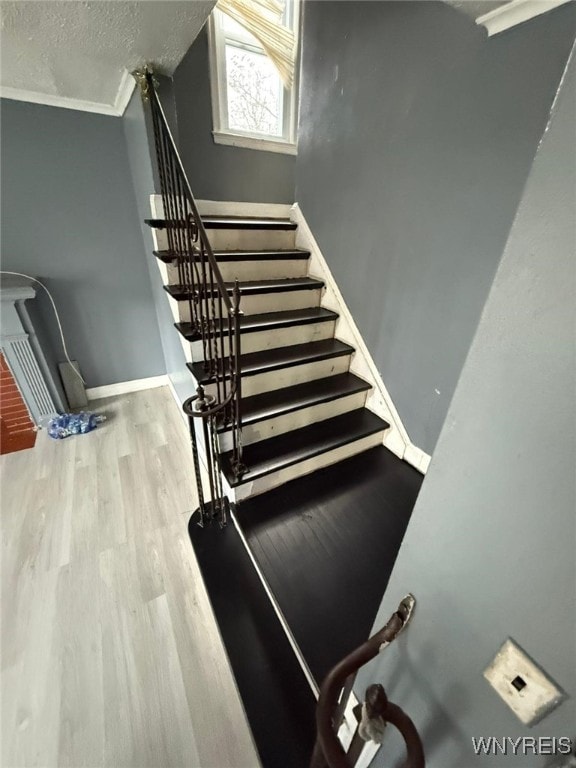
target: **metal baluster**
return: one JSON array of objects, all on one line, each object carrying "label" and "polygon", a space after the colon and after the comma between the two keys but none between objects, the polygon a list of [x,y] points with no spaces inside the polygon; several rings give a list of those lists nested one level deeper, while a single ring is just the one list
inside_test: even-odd
[{"label": "metal baluster", "polygon": [[[155,94],[153,95],[151,106],[156,153],[158,161],[158,165],[163,209],[165,219],[167,218],[168,196],[165,159],[163,149],[161,137],[161,128],[159,124],[159,118],[155,103]],[[166,232],[168,244],[168,250],[174,255],[174,249],[173,234],[168,226]]]},{"label": "metal baluster", "polygon": [[196,254],[194,264],[197,276],[197,283],[198,287],[197,296],[198,322],[198,329],[201,335],[201,339],[203,352],[203,360],[206,361],[209,354],[204,326],[204,314],[203,309],[204,293],[203,288],[205,284],[205,263],[203,249],[203,245],[201,240],[198,236],[196,243]]},{"label": "metal baluster", "polygon": [[167,209],[164,210],[164,215],[167,220],[167,224],[168,230],[171,234],[172,249],[176,255],[177,260],[178,280],[180,285],[183,281],[182,252],[181,245],[178,238],[178,232],[175,225],[177,216],[175,208],[174,175],[169,144],[165,130],[163,130],[161,135],[165,161],[167,188]]},{"label": "metal baluster", "polygon": [[240,324],[242,313],[240,309],[240,305],[241,295],[238,280],[236,280],[233,295],[234,340],[234,364],[235,388],[234,403],[235,407],[233,415],[234,425],[234,429],[236,433],[236,438],[235,442],[236,448],[233,458],[234,473],[237,479],[245,472],[245,468],[242,462],[243,455],[242,438],[242,421],[241,408],[242,390],[241,363],[240,359],[241,355],[241,343]]},{"label": "metal baluster", "polygon": [[225,415],[226,421],[231,427],[233,443],[233,456],[236,449],[236,436],[233,417],[234,409],[234,402],[236,383],[234,357],[234,321],[233,312],[229,312],[228,317],[227,329],[228,343],[228,353],[226,357],[226,361],[228,370],[228,376],[230,384],[230,391],[232,394],[232,399],[229,404]]},{"label": "metal baluster", "polygon": [[211,332],[210,301],[208,286],[211,267],[206,257],[205,244],[201,238],[202,265],[203,273],[202,294],[204,309],[204,321],[203,325],[204,331],[206,349],[205,360],[205,369],[210,375],[214,375],[214,361],[215,355],[213,347],[213,337]]},{"label": "metal baluster", "polygon": [[227,523],[226,514],[225,502],[222,485],[220,455],[217,434],[217,419],[215,415],[211,417],[212,453],[213,451],[213,463],[215,467],[215,487],[219,502],[218,504],[219,510],[219,521],[220,527],[224,527]]},{"label": "metal baluster", "polygon": [[212,336],[214,347],[214,356],[213,360],[214,364],[213,371],[216,380],[217,394],[218,402],[223,402],[222,391],[222,384],[218,368],[219,368],[218,353],[218,326],[219,320],[217,316],[215,293],[215,287],[214,272],[211,267],[209,271],[210,281],[210,303],[212,323]]},{"label": "metal baluster", "polygon": [[[218,340],[219,348],[218,361],[219,375],[222,385],[222,402],[226,401],[228,394],[228,379],[225,362],[225,320],[223,300],[222,295],[218,287],[217,298],[217,311],[219,319],[218,332]],[[223,417],[221,420],[224,421]]]},{"label": "metal baluster", "polygon": [[[242,463],[242,419],[241,410],[242,388],[241,380],[240,289],[236,280],[231,300],[199,214],[181,161],[157,93],[151,71],[146,67],[137,73],[145,100],[150,100],[162,198],[169,250],[177,261],[179,285],[186,291],[191,326],[201,335],[205,370],[214,380],[215,396],[208,396],[202,386],[198,387],[196,396],[183,404],[189,419],[193,459],[200,503],[200,521],[203,525],[207,519],[216,519],[225,526],[228,503],[223,491],[218,434],[219,425],[230,426],[232,434],[234,475],[238,478],[245,469]],[[211,496],[210,511],[204,497],[194,419],[201,418]]]},{"label": "metal baluster", "polygon": [[[184,241],[182,235],[182,227],[181,223],[183,214],[181,209],[182,201],[179,195],[178,175],[174,160],[173,152],[171,152],[168,144],[168,164],[169,172],[171,213],[172,223],[171,225],[174,229],[174,238],[179,257],[179,282],[181,286],[185,285],[184,268],[184,262],[186,254]],[[165,138],[168,143],[168,138],[165,132]]]},{"label": "metal baluster", "polygon": [[[210,489],[212,517],[217,503],[217,495],[215,490],[213,456],[212,458],[211,442],[208,428],[209,424],[209,417],[202,417],[202,425],[205,449],[206,453],[206,462]],[[209,409],[209,403],[205,396],[204,388],[200,384],[197,390],[198,394],[198,409],[201,414]]]},{"label": "metal baluster", "polygon": [[200,254],[201,284],[200,289],[200,299],[202,326],[202,336],[203,348],[204,368],[206,372],[210,373],[210,349],[208,341],[208,330],[207,326],[208,320],[207,302],[208,300],[205,288],[207,283],[206,276],[207,271],[206,266],[206,258],[204,250],[204,242],[199,238]]},{"label": "metal baluster", "polygon": [[175,178],[175,184],[177,196],[177,201],[178,229],[182,245],[182,249],[184,256],[183,263],[184,267],[183,272],[184,283],[183,286],[187,291],[190,287],[188,277],[188,272],[190,253],[188,242],[188,224],[187,220],[188,204],[184,196],[181,180],[179,175],[176,171]]},{"label": "metal baluster", "polygon": [[190,323],[194,328],[194,317],[191,296],[193,291],[193,287],[191,275],[191,260],[193,257],[189,236],[188,203],[185,197],[184,192],[179,174],[176,174],[177,208],[178,219],[181,224],[178,228],[181,238],[183,254],[183,267],[182,271],[183,281],[182,286],[185,291],[189,309]]},{"label": "metal baluster", "polygon": [[235,420],[236,414],[237,374],[236,367],[236,340],[235,336],[236,330],[236,323],[233,309],[229,316],[228,328],[229,344],[229,350],[228,363],[230,374],[230,378],[233,395],[230,405],[230,424],[231,428],[233,445],[232,450],[232,465],[234,466],[235,459],[238,450],[237,437],[237,432]]},{"label": "metal baluster", "polygon": [[197,292],[197,287],[195,283],[194,272],[194,243],[192,225],[190,214],[187,204],[186,223],[185,233],[187,246],[186,274],[187,282],[187,297],[190,319],[193,326],[196,330],[198,328],[197,317],[197,304],[196,300]]},{"label": "metal baluster", "polygon": [[[203,491],[201,471],[198,450],[195,428],[194,417],[188,414],[189,427],[193,460],[194,470],[199,501],[200,521],[200,525],[204,526],[206,519],[206,511]],[[186,402],[183,406],[186,412]]]}]

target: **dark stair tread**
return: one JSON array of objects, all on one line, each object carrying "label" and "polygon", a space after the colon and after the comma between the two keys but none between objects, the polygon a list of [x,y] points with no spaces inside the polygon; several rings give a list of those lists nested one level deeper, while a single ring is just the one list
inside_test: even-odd
[{"label": "dark stair tread", "polygon": [[[308,277],[301,277],[297,278],[281,278],[261,280],[242,281],[238,283],[242,295],[253,295],[286,292],[304,290],[316,290],[321,289],[324,285],[323,281]],[[175,299],[181,301],[185,301],[194,294],[186,286],[178,285],[164,285],[164,289]],[[228,292],[232,293],[234,289],[234,283],[226,282],[225,286]],[[207,292],[209,296],[212,291]]]},{"label": "dark stair tread", "polygon": [[[322,307],[309,308],[279,312],[273,312],[250,315],[243,315],[240,320],[241,333],[268,331],[280,328],[317,323],[334,321],[338,318],[337,314]],[[175,328],[189,341],[194,341],[200,339],[200,335],[194,330],[192,323],[175,323]],[[225,328],[229,322],[225,317]]]},{"label": "dark stair tread", "polygon": [[235,229],[239,228],[246,229],[293,230],[297,229],[297,224],[287,219],[281,219],[270,217],[230,217],[209,216],[201,218],[206,228],[223,229]]},{"label": "dark stair tread", "polygon": [[[217,261],[223,263],[232,262],[255,261],[296,260],[308,260],[310,257],[310,252],[302,249],[280,249],[276,250],[219,250],[213,251]],[[170,263],[177,259],[179,255],[169,250],[161,250],[153,252],[156,257],[165,263]]]},{"label": "dark stair tread", "polygon": [[[205,229],[242,229],[265,230],[296,230],[297,224],[287,219],[264,218],[250,217],[227,217],[207,216],[202,218]],[[145,219],[145,223],[153,228],[160,229],[167,229],[167,220],[160,218],[152,218],[150,219]],[[184,227],[186,222],[180,221],[176,221],[176,226]]]},{"label": "dark stair tread", "polygon": [[239,480],[235,479],[231,464],[232,460],[232,450],[221,455],[223,471],[230,485],[234,487],[335,449],[381,431],[389,427],[387,423],[368,409],[363,408],[274,437],[244,447],[243,462],[248,469]]},{"label": "dark stair tread", "polygon": [[[240,360],[242,375],[247,376],[259,374],[303,364],[308,364],[337,357],[353,354],[354,350],[351,346],[335,338],[263,350],[242,355]],[[186,364],[198,383],[209,384],[213,380],[211,375],[205,372],[203,361]]]},{"label": "dark stair tread", "polygon": [[314,380],[301,384],[256,395],[242,399],[242,421],[243,425],[253,424],[261,421],[334,400],[371,389],[371,385],[362,379],[349,372]]}]

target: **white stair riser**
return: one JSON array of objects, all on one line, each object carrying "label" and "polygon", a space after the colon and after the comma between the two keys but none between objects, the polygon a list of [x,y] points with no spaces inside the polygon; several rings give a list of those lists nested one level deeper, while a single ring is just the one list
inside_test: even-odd
[{"label": "white stair riser", "polygon": [[[224,282],[232,283],[236,280],[242,281],[300,277],[307,276],[307,260],[296,259],[294,260],[260,260],[236,262],[217,262]],[[172,263],[167,265],[165,284],[176,285],[181,284],[177,266]]]},{"label": "white stair riser", "polygon": [[243,377],[242,384],[243,396],[247,397],[265,392],[288,387],[348,371],[351,356],[343,355],[341,356],[289,367],[252,376]]},{"label": "white stair riser", "polygon": [[[278,311],[286,311],[320,306],[320,290],[301,290],[295,291],[250,295],[242,296],[240,306],[245,315],[259,314]],[[177,321],[190,322],[190,306],[188,301],[177,301],[171,298],[171,304],[176,305],[173,309]],[[220,316],[220,306],[218,301],[215,301],[216,316]],[[226,309],[222,306],[222,315],[227,316]]]},{"label": "white stair riser", "polygon": [[[295,249],[295,230],[265,230],[221,229],[207,229],[208,238],[213,250],[259,250],[266,251]],[[169,241],[166,229],[154,229],[156,250],[169,250]]]},{"label": "white stair riser", "polygon": [[[245,354],[280,347],[295,345],[332,338],[334,334],[335,321],[319,323],[311,323],[270,330],[245,333],[241,333],[241,353]],[[191,342],[193,360],[203,360],[203,349],[201,341]],[[229,349],[228,341],[226,337],[224,347],[226,355]]]},{"label": "white stair riser", "polygon": [[274,230],[224,229],[207,229],[208,238],[214,250],[280,250],[293,249],[295,245],[295,230]]},{"label": "white stair riser", "polygon": [[370,449],[383,443],[384,430],[374,434],[350,443],[346,445],[270,474],[258,479],[251,483],[246,483],[235,488],[235,500],[239,501],[259,494],[281,485],[301,476],[312,473],[319,469],[339,462]]},{"label": "white stair riser", "polygon": [[[280,369],[250,376],[242,376],[242,395],[246,397],[299,384],[337,374],[344,373],[348,370],[350,359],[348,355],[337,357]],[[212,384],[207,384],[206,389],[209,394],[216,394],[216,387]]]},{"label": "white stair riser", "polygon": [[[316,423],[338,416],[353,410],[362,408],[366,400],[366,391],[343,397],[326,402],[253,424],[244,426],[242,431],[243,443],[246,445],[283,434]],[[232,449],[232,439],[230,431],[221,434],[219,438],[220,450],[224,452]]]}]

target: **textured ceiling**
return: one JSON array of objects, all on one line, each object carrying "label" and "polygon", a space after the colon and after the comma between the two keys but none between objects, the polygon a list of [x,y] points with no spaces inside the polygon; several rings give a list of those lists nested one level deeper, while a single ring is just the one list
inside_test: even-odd
[{"label": "textured ceiling", "polygon": [[508,0],[445,0],[448,4],[472,18],[475,19],[495,9],[496,8],[507,4]]},{"label": "textured ceiling", "polygon": [[145,62],[153,62],[158,71],[171,74],[179,63],[209,15],[216,0],[143,0],[136,2],[121,0],[94,0],[88,3],[80,0],[3,1],[0,6],[1,31],[0,86],[21,91],[114,106],[126,69],[131,71]]}]

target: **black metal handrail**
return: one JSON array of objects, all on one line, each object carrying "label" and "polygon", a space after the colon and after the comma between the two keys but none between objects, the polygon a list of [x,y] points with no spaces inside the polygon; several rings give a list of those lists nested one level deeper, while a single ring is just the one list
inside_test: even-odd
[{"label": "black metal handrail", "polygon": [[[411,619],[415,601],[412,595],[408,595],[400,604],[398,609],[383,628],[341,661],[328,673],[321,686],[316,712],[317,739],[309,768],[351,768],[358,757],[358,746],[362,741],[357,732],[346,754],[335,733],[342,722],[345,706],[358,670],[378,655],[381,650],[395,640]],[[422,742],[412,721],[401,708],[389,701],[381,685],[372,685],[367,689],[366,704],[373,715],[395,726],[400,732],[406,744],[407,756],[401,768],[425,768],[425,760]]]},{"label": "black metal handrail", "polygon": [[[169,254],[176,263],[179,285],[187,299],[190,323],[189,337],[201,343],[204,369],[208,376],[210,392],[199,386],[196,396],[186,401],[184,409],[189,418],[202,523],[207,517],[215,517],[224,522],[228,503],[223,494],[217,432],[219,427],[225,426],[230,430],[232,438],[232,469],[237,478],[245,471],[242,462],[241,372],[240,295],[238,281],[231,290],[225,284],[194,197],[156,88],[157,83],[150,69],[146,67],[133,74],[140,85],[143,97],[150,105],[163,209],[162,227],[166,233]],[[197,418],[202,419],[204,442],[211,497],[210,513],[204,502],[194,423]]]}]

